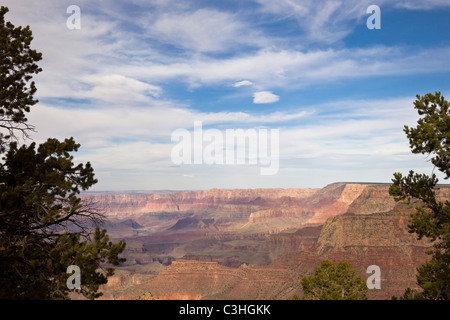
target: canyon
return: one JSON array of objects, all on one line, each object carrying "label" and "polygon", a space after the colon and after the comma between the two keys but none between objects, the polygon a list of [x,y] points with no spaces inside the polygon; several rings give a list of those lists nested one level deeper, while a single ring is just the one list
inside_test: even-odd
[{"label": "canyon", "polygon": [[[199,191],[104,193],[84,193],[82,199],[98,204],[108,220],[105,225],[112,240],[126,240],[127,246],[123,254],[127,261],[118,267],[115,274],[101,290],[104,294],[100,299],[138,299],[144,297],[160,299],[292,299],[294,294],[302,296],[300,281],[303,276],[312,274],[322,260],[348,261],[363,279],[368,279],[367,266],[376,265],[381,268],[381,289],[369,290],[368,299],[387,299],[401,295],[407,287],[416,288],[415,278],[416,268],[430,257],[425,253],[432,244],[425,239],[417,240],[415,235],[408,232],[408,218],[413,209],[388,195],[389,184],[359,183],[332,183],[320,189],[215,189]],[[450,187],[442,184],[437,191],[438,199],[450,200]]]}]

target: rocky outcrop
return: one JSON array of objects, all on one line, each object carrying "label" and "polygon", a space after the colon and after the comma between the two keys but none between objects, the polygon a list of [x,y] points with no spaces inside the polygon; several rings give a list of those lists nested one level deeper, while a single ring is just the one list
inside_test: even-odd
[{"label": "rocky outcrop", "polygon": [[147,288],[149,283],[155,278],[155,275],[149,274],[134,273],[124,270],[116,270],[115,274],[108,278],[107,284],[100,286],[100,290],[103,294],[98,300],[136,300],[145,293],[149,291]]},{"label": "rocky outcrop", "polygon": [[313,273],[315,267],[319,265],[321,260],[348,261],[361,276],[365,280],[371,275],[366,273],[368,266],[375,265],[381,268],[381,289],[369,290],[368,299],[390,299],[393,295],[401,296],[406,288],[417,288],[415,276],[417,267],[429,259],[426,251],[430,248],[431,244],[427,239],[417,240],[415,235],[408,232],[408,216],[392,212],[366,215],[347,214],[331,217],[327,220],[322,229],[315,245],[288,255],[280,255],[274,265],[293,270],[299,274],[308,275]]},{"label": "rocky outcrop", "polygon": [[261,250],[262,255],[269,257],[270,261],[274,261],[279,256],[287,254],[294,254],[300,252],[304,252],[316,245],[318,239],[323,225],[318,225],[316,226],[306,226],[299,229],[295,232],[287,233],[283,232],[269,236],[266,241],[265,244]]},{"label": "rocky outcrop", "polygon": [[350,206],[361,194],[367,187],[367,184],[343,183],[335,183],[327,186],[320,190],[311,200],[309,204],[314,209],[314,214],[308,221],[308,223],[324,223],[327,218],[347,212]]},{"label": "rocky outcrop", "polygon": [[210,262],[216,262],[223,266],[232,267],[232,268],[236,268],[240,267],[243,263],[240,258],[239,256],[225,256],[215,255],[201,254],[203,255],[195,254],[188,254],[182,257],[183,260]]},{"label": "rocky outcrop", "polygon": [[380,213],[368,215],[344,215],[332,217],[325,222],[317,242],[317,252],[321,255],[327,252],[332,251],[342,250],[348,247],[366,247],[375,246],[388,247],[395,247],[400,250],[409,251],[412,246],[428,247],[428,243],[424,241],[416,241],[416,235],[408,232],[408,223],[409,217],[407,216],[394,213]]},{"label": "rocky outcrop", "polygon": [[[198,296],[204,299],[291,299],[298,286],[298,282],[289,271],[281,269],[260,268],[252,266],[248,266],[244,265],[239,268],[233,268],[221,266],[216,262],[192,261],[177,261],[160,273],[150,282],[148,287],[155,296],[171,296],[178,292],[183,292]],[[170,282],[170,286],[166,285]]]},{"label": "rocky outcrop", "polygon": [[169,230],[173,231],[187,229],[209,229],[214,223],[214,219],[200,219],[192,217],[189,217],[178,220],[176,224],[169,229]]}]

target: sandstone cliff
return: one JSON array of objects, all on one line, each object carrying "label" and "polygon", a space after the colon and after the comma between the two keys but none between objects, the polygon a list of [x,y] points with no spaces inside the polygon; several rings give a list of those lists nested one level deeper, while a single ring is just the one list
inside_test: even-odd
[{"label": "sandstone cliff", "polygon": [[381,270],[381,290],[370,290],[369,297],[387,299],[394,295],[402,295],[406,287],[417,288],[415,277],[417,267],[429,259],[426,252],[432,244],[426,239],[418,241],[415,234],[408,233],[408,217],[400,214],[393,213],[364,215],[343,215],[330,218],[323,227],[313,254],[321,259],[327,258],[336,261],[344,260],[350,262],[354,268],[367,278],[366,270],[369,265],[378,265]]}]

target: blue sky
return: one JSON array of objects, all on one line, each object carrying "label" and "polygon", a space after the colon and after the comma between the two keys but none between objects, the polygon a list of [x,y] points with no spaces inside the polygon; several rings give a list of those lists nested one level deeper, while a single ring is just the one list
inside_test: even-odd
[{"label": "blue sky", "polygon": [[[34,36],[33,46],[43,54],[42,73],[35,77],[39,104],[33,107],[28,119],[38,128],[32,139],[39,142],[49,137],[63,138],[72,136],[82,145],[74,159],[92,164],[99,182],[92,190],[172,189],[176,190],[222,188],[296,188],[319,187],[338,181],[389,182],[394,172],[407,172],[411,169],[430,174],[433,168],[425,156],[411,154],[403,128],[404,124],[414,126],[419,117],[413,107],[416,94],[441,91],[445,98],[450,99],[450,2],[446,0],[376,1],[317,1],[312,0],[192,1],[156,0],[108,1],[45,1],[5,0],[3,4],[11,9],[6,18],[17,25],[30,25]],[[195,121],[202,121],[204,129],[278,129],[280,161],[277,175],[260,175],[260,165],[241,165],[173,164],[170,153],[175,144],[170,138],[173,131],[182,128],[192,131]],[[66,27],[68,5],[77,5],[81,10],[81,30],[71,30]],[[381,8],[381,29],[368,30],[366,8],[374,4]]]}]

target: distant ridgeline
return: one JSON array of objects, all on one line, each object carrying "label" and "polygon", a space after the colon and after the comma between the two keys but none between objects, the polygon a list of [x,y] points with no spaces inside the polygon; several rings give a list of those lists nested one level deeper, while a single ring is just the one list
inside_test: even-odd
[{"label": "distant ridgeline", "polygon": [[[328,185],[321,189],[215,189],[199,191],[131,191],[89,192],[81,194],[81,198],[94,200],[105,211],[107,216],[120,219],[127,218],[137,218],[148,215],[164,214],[168,217],[172,214],[190,216],[194,215],[199,219],[215,219],[216,224],[225,219],[232,229],[233,220],[236,219],[236,223],[246,225],[239,225],[240,231],[260,232],[279,231],[286,228],[294,227],[308,223],[324,223],[327,218],[332,216],[346,213],[359,214],[367,214],[381,212],[387,212],[402,207],[402,203],[396,203],[388,192],[390,184],[386,183],[348,183],[342,182]],[[439,185],[438,193],[439,197],[448,199],[450,185]]]}]

